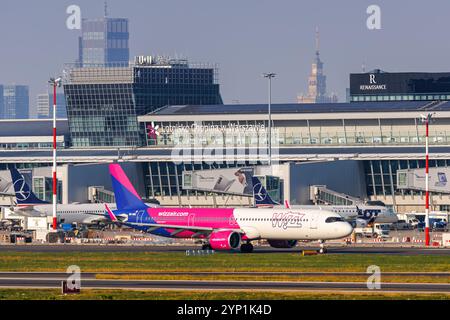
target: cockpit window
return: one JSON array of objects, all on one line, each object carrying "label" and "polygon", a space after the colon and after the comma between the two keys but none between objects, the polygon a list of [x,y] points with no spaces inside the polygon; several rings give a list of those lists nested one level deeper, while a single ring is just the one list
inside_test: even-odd
[{"label": "cockpit window", "polygon": [[324,221],[327,223],[339,222],[343,222],[345,220],[341,217],[329,217]]}]

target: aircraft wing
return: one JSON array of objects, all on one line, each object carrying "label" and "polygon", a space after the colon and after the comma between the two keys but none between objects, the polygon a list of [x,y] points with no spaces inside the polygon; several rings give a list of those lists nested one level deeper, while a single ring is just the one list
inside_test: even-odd
[{"label": "aircraft wing", "polygon": [[14,210],[14,214],[26,217],[41,217],[46,216],[42,213],[37,211],[32,209],[33,208],[28,209],[27,207],[27,210],[23,210],[21,209],[17,210],[17,209]]},{"label": "aircraft wing", "polygon": [[33,205],[29,205],[25,206],[15,206],[14,208],[14,212],[18,212],[18,213],[22,212],[26,212],[35,211]]},{"label": "aircraft wing", "polygon": [[[152,230],[148,231],[153,231],[160,228],[172,229],[176,230],[171,233],[171,236],[173,236],[184,231],[192,231],[197,233],[192,236],[192,237],[196,237],[203,234],[206,235],[211,233],[217,229],[209,227],[190,226],[161,224],[147,223],[133,223],[133,225],[148,227]],[[244,234],[244,233],[241,229],[237,229],[234,231]]]},{"label": "aircraft wing", "polygon": [[107,218],[107,215],[103,214],[96,213],[86,212],[82,212],[80,213],[86,215],[90,215],[97,216]]},{"label": "aircraft wing", "polygon": [[[201,235],[209,234],[217,229],[210,227],[189,226],[181,225],[160,224],[155,223],[133,223],[133,226],[149,227],[148,233],[149,232],[162,228],[170,229],[174,229],[170,236],[173,236],[184,231],[192,231],[196,233],[191,237],[195,238]],[[111,221],[115,223],[127,223],[127,218],[120,215],[115,215],[110,209],[106,203],[105,208],[109,215]],[[237,232],[244,233],[242,230],[238,229]]]}]

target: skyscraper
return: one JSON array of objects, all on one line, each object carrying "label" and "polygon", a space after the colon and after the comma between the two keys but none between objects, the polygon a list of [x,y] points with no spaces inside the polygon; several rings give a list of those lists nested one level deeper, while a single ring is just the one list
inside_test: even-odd
[{"label": "skyscraper", "polygon": [[308,95],[300,95],[297,97],[298,103],[318,103],[337,102],[337,95],[327,96],[326,91],[326,77],[323,72],[323,63],[320,59],[319,46],[319,32],[317,27],[316,32],[316,49],[315,58],[312,64],[312,70],[308,80]]},{"label": "skyscraper", "polygon": [[[48,119],[53,117],[53,93],[49,94],[50,93],[37,94],[37,117],[40,119]],[[56,113],[57,111],[56,117],[59,119],[63,119],[67,118],[67,114],[65,98],[64,93],[57,93],[56,98],[57,107],[56,108]]]},{"label": "skyscraper", "polygon": [[3,119],[4,104],[3,97],[3,85],[0,84],[0,119]]},{"label": "skyscraper", "polygon": [[0,118],[5,119],[29,119],[29,90],[28,86],[22,85],[4,85],[1,92],[3,97],[3,103],[0,103],[1,108],[0,111]]},{"label": "skyscraper", "polygon": [[122,65],[127,65],[129,61],[129,24],[128,19],[120,18],[108,18],[105,4],[105,15],[103,18],[91,19],[82,19],[82,35],[79,39],[79,64],[83,66],[88,65],[99,65],[103,66]]}]

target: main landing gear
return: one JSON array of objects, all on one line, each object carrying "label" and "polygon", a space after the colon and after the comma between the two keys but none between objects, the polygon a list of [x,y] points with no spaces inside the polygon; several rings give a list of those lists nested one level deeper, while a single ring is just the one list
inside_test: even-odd
[{"label": "main landing gear", "polygon": [[318,251],[319,254],[324,254],[328,251],[327,250],[325,246],[325,241],[323,240],[321,240],[319,241],[320,245],[320,249]]},{"label": "main landing gear", "polygon": [[250,243],[243,243],[240,248],[241,252],[244,253],[252,253],[254,248],[252,244]]},{"label": "main landing gear", "polygon": [[212,250],[212,249],[211,245],[207,244],[203,244],[202,246],[202,250]]}]

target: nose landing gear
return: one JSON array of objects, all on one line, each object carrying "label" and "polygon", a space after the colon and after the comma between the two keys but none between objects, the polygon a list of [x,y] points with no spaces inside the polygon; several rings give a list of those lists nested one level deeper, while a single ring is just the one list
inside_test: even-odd
[{"label": "nose landing gear", "polygon": [[319,254],[323,254],[327,253],[327,248],[325,246],[325,241],[323,240],[318,241],[320,242],[320,249],[318,251]]}]

